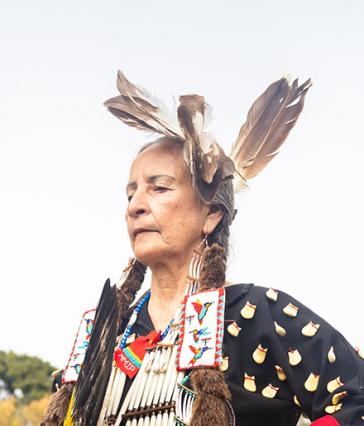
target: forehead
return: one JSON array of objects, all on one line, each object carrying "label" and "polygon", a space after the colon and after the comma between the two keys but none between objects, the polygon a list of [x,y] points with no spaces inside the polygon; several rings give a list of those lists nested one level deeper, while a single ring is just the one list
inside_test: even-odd
[{"label": "forehead", "polygon": [[147,148],[137,155],[132,164],[130,171],[130,180],[136,181],[140,178],[147,177],[153,175],[168,175],[173,177],[178,181],[190,180],[190,175],[186,165],[182,157],[182,153],[181,149],[171,147],[162,143],[155,143]]}]

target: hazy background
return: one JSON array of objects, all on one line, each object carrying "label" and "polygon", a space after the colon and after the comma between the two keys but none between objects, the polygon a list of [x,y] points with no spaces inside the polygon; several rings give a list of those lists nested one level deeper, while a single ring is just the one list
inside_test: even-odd
[{"label": "hazy background", "polygon": [[82,312],[96,305],[105,279],[117,280],[131,253],[123,219],[126,202],[124,189],[131,160],[146,138],[138,131],[128,128],[106,111],[102,105],[104,100],[117,94],[115,83],[117,68],[122,69],[130,79],[161,95],[167,101],[181,94],[195,92],[203,94],[214,109],[215,119],[211,128],[228,151],[252,102],[270,82],[288,73],[302,80],[312,77],[314,84],[307,96],[305,110],[279,155],[260,176],[252,181],[250,193],[237,195],[238,213],[234,224],[229,278],[237,282],[252,282],[281,289],[291,294],[331,322],[355,345],[363,344],[363,282],[364,194],[363,145],[364,5],[362,1],[179,1],[39,1],[2,0],[0,7],[0,275],[0,348],[40,356],[61,367],[66,362]]}]

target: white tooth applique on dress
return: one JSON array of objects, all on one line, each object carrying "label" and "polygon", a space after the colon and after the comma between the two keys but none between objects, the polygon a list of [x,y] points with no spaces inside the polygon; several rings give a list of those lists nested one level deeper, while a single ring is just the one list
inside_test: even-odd
[{"label": "white tooth applique on dress", "polygon": [[265,360],[268,349],[269,348],[264,348],[263,346],[259,344],[252,356],[254,360],[257,364],[262,364]]},{"label": "white tooth applique on dress", "polygon": [[284,307],[283,312],[288,316],[292,317],[296,317],[298,312],[299,308],[291,303],[290,303]]},{"label": "white tooth applique on dress", "polygon": [[237,323],[234,320],[227,328],[227,330],[230,335],[234,337],[237,337],[239,334],[241,330],[241,326],[240,328]]},{"label": "white tooth applique on dress", "polygon": [[311,321],[307,324],[307,325],[303,327],[301,331],[303,335],[307,337],[311,337],[315,335],[319,329],[320,328],[320,324],[316,324]]},{"label": "white tooth applique on dress", "polygon": [[276,302],[278,298],[278,291],[272,288],[269,288],[266,293],[267,298],[271,300],[272,301]]},{"label": "white tooth applique on dress", "polygon": [[241,308],[240,314],[243,318],[247,319],[251,319],[254,317],[256,309],[256,305],[252,304],[251,304],[248,300],[242,309]]}]

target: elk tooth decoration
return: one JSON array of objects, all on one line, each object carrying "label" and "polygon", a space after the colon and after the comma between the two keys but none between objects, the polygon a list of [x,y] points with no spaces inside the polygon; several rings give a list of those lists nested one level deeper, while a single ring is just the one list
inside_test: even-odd
[{"label": "elk tooth decoration", "polygon": [[256,307],[256,305],[252,304],[251,304],[248,300],[242,309],[241,308],[240,314],[243,318],[248,319],[249,319],[253,318],[255,313]]},{"label": "elk tooth decoration", "polygon": [[281,366],[275,365],[275,369],[279,380],[281,381],[285,381],[286,379],[286,375],[284,371]]},{"label": "elk tooth decoration", "polygon": [[357,354],[360,358],[364,360],[364,352],[360,347],[356,347],[355,350]]},{"label": "elk tooth decoration", "polygon": [[327,384],[327,388],[328,392],[332,393],[333,392],[338,388],[344,385],[345,384],[341,382],[340,376],[338,376],[338,377],[334,379]]},{"label": "elk tooth decoration", "polygon": [[266,348],[264,348],[259,344],[252,356],[254,360],[257,364],[262,364],[265,360],[268,349]]},{"label": "elk tooth decoration", "polygon": [[305,389],[309,391],[310,392],[315,392],[317,389],[320,375],[313,373],[311,373],[307,379],[304,385]]},{"label": "elk tooth decoration", "polygon": [[192,404],[196,397],[196,393],[184,386],[185,380],[188,376],[187,375],[178,386],[178,390],[177,399],[178,402],[176,406],[176,423],[172,422],[173,423],[163,423],[160,425],[164,426],[164,424],[167,426],[170,424],[173,425],[175,424],[180,425],[188,425],[191,419],[192,415]]},{"label": "elk tooth decoration", "polygon": [[292,317],[296,317],[298,310],[300,309],[291,303],[289,303],[284,309],[283,307],[283,312],[288,316]]},{"label": "elk tooth decoration", "polygon": [[277,302],[278,296],[278,291],[272,288],[269,288],[266,293],[266,297],[271,300],[275,302],[276,300]]},{"label": "elk tooth decoration", "polygon": [[340,410],[341,410],[342,406],[342,403],[340,403],[340,404],[328,406],[325,408],[325,412],[329,414],[332,414]]},{"label": "elk tooth decoration", "polygon": [[332,403],[333,405],[337,405],[341,400],[342,399],[348,395],[348,393],[347,391],[343,391],[339,393],[334,395],[332,398]]},{"label": "elk tooth decoration", "polygon": [[311,337],[315,335],[320,327],[320,324],[316,324],[311,321],[308,324],[302,328],[302,333],[304,336]]},{"label": "elk tooth decoration", "polygon": [[301,405],[296,395],[294,395],[294,399],[293,397],[294,402],[297,406],[301,407]]},{"label": "elk tooth decoration", "polygon": [[239,334],[241,329],[235,321],[234,322],[230,324],[227,328],[228,333],[234,337],[237,337]]},{"label": "elk tooth decoration", "polygon": [[228,356],[224,357],[223,356],[222,363],[219,367],[220,371],[224,372],[228,370],[229,365]]},{"label": "elk tooth decoration", "polygon": [[276,395],[279,389],[279,387],[275,387],[271,384],[267,385],[262,391],[262,395],[267,398],[274,398]]},{"label": "elk tooth decoration", "polygon": [[286,330],[275,321],[274,322],[275,330],[278,335],[282,336],[282,337],[286,335]]},{"label": "elk tooth decoration", "polygon": [[290,365],[295,366],[299,364],[301,362],[302,358],[298,350],[296,348],[295,350],[291,349],[288,352],[288,356]]},{"label": "elk tooth decoration", "polygon": [[255,376],[250,376],[246,373],[244,373],[244,388],[249,391],[252,392],[256,392]]},{"label": "elk tooth decoration", "polygon": [[334,351],[334,347],[332,346],[331,346],[328,352],[328,360],[330,363],[334,363],[336,360],[336,356]]}]

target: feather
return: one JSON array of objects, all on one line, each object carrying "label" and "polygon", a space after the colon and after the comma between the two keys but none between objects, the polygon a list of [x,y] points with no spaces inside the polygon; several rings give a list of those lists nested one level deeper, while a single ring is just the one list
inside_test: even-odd
[{"label": "feather", "polygon": [[156,132],[168,136],[181,136],[177,120],[169,113],[168,109],[161,100],[151,94],[145,89],[130,82],[121,71],[118,71],[117,80],[117,87],[121,95],[107,100],[104,104],[111,113],[128,125],[149,132]]},{"label": "feather", "polygon": [[73,419],[76,424],[86,424],[89,426],[95,426],[100,412],[110,373],[117,334],[118,326],[118,308],[116,292],[116,286],[110,286],[110,280],[106,280],[96,312],[94,327],[86,354],[83,366],[76,384],[73,410],[72,415]]},{"label": "feather", "polygon": [[208,204],[212,201],[222,180],[232,175],[235,170],[232,161],[225,155],[223,150],[212,135],[203,131],[206,126],[206,121],[211,114],[211,109],[205,102],[204,97],[196,94],[184,95],[179,97],[180,103],[177,112],[180,127],[182,131],[184,139],[183,156],[191,172],[193,184],[197,189],[202,200]]},{"label": "feather", "polygon": [[235,192],[247,187],[246,181],[257,175],[275,156],[291,130],[294,126],[303,108],[305,96],[312,83],[310,79],[298,87],[298,79],[295,79],[292,84],[285,77],[272,83],[258,99],[253,104],[248,112],[247,119],[241,128],[236,141],[233,146],[229,157],[232,159],[235,165],[236,172],[234,176],[234,182]]}]

